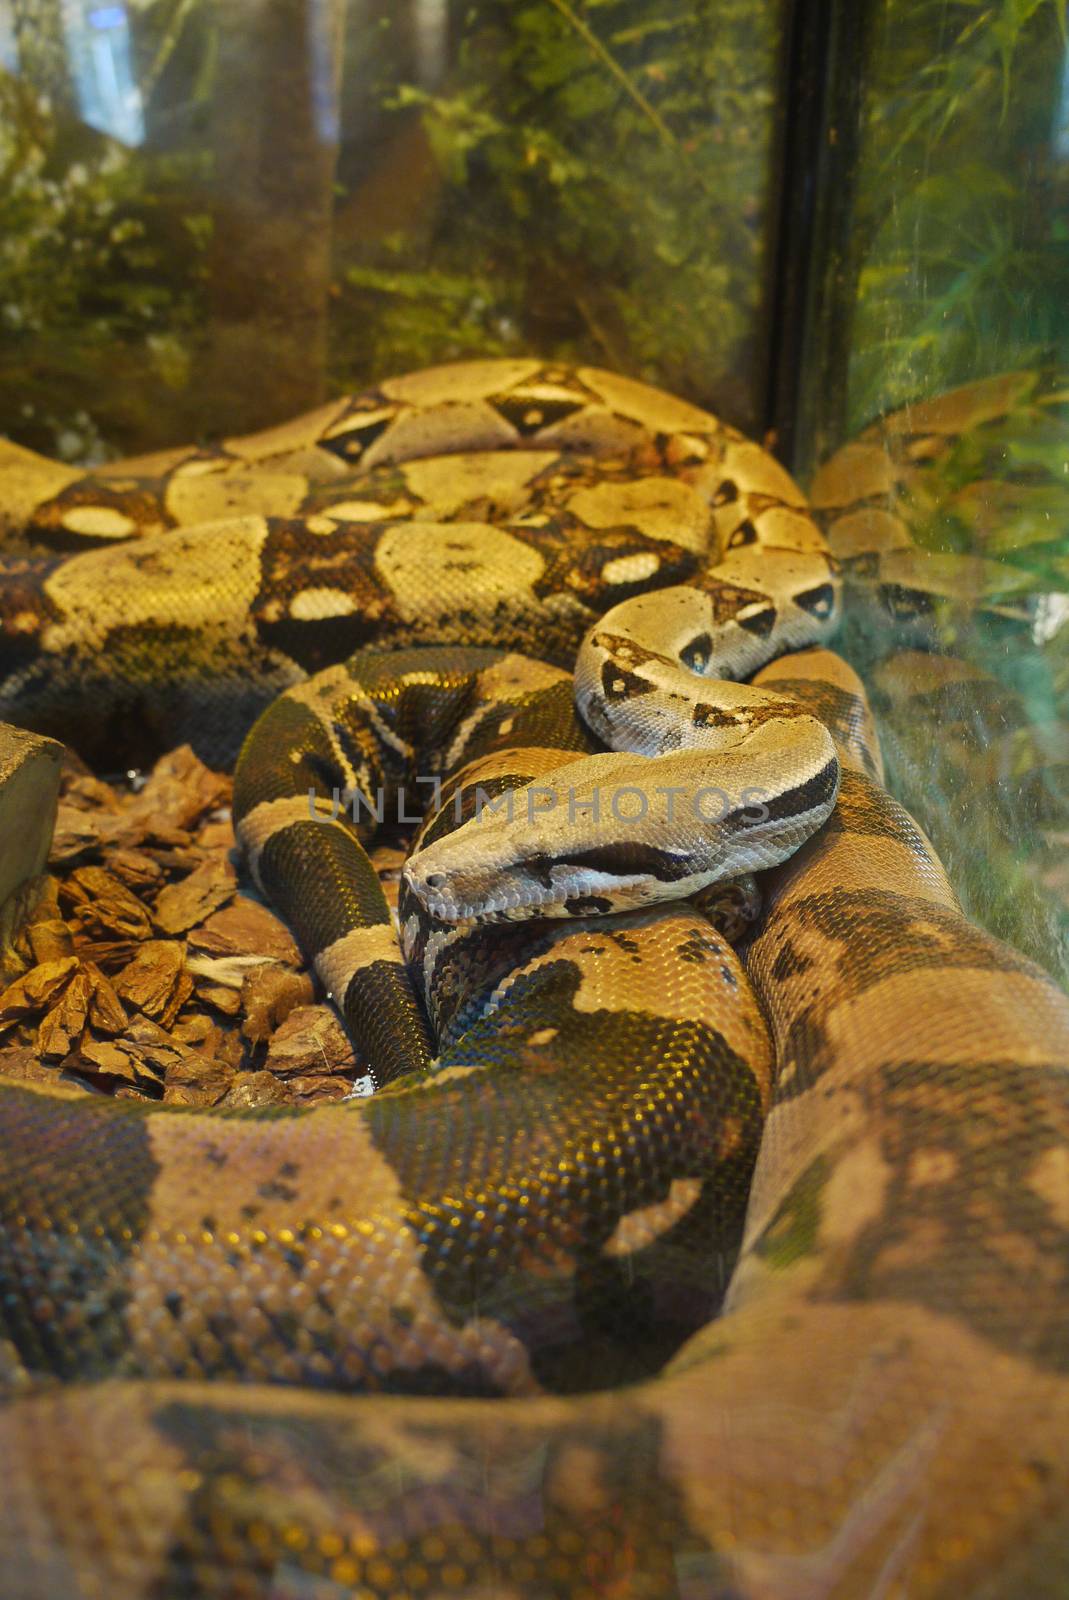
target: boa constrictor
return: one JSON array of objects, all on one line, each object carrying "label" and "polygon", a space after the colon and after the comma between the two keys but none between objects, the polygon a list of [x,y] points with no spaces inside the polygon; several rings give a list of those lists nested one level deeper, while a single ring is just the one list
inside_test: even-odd
[{"label": "boa constrictor", "polygon": [[[594,371],[547,371],[533,363],[479,363],[408,378],[256,442],[126,466],[117,488],[44,479],[46,466],[9,457],[16,514],[99,536],[180,520],[181,479],[218,478],[203,494],[290,494],[232,524],[156,533],[99,553],[12,557],[1,580],[9,663],[2,713],[55,730],[90,695],[188,725],[218,750],[268,691],[288,689],[248,739],[234,804],[260,882],[281,899],[352,1024],[365,1019],[381,1093],[294,1116],[180,1114],[1,1086],[0,1264],[8,1403],[0,1413],[0,1448],[16,1468],[0,1508],[0,1541],[11,1595],[665,1597],[1043,1594],[1068,1581],[1069,1396],[1063,1342],[1069,1221],[1065,997],[1028,962],[966,922],[924,835],[879,785],[880,759],[857,676],[818,644],[764,665],[754,693],[707,683],[702,671],[743,673],[832,626],[835,579],[796,490],[765,454],[684,403]],[[585,635],[579,705],[600,734],[635,712],[638,747],[676,758],[681,726],[761,743],[815,719],[832,736],[843,776],[831,821],[766,879],[767,912],[742,962],[691,900],[591,916],[646,899],[655,879],[693,889],[724,871],[705,825],[670,847],[661,814],[635,843],[533,820],[514,860],[510,831],[476,809],[586,762],[635,760],[595,755],[552,658]],[[353,831],[334,815],[337,790],[395,788],[431,759],[445,780],[402,902],[402,936],[440,1037],[437,1071],[393,1082],[431,1050]],[[719,818],[721,836],[779,820],[816,827],[831,798],[825,746],[813,772]],[[513,878],[501,914],[535,902],[558,921],[447,922],[486,893],[484,854]],[[762,1114],[771,1098],[738,1262],[722,1306],[717,1270],[732,1260]],[[367,651],[306,681],[303,672],[372,639],[439,646],[393,657]],[[573,1392],[628,1379],[613,1395]]]}]

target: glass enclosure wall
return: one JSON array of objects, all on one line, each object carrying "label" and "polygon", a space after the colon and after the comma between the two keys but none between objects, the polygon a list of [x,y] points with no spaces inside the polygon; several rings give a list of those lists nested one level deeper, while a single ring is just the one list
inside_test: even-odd
[{"label": "glass enclosure wall", "polygon": [[781,0],[469,0],[0,0],[0,320],[0,418],[14,439],[77,462],[257,427],[388,374],[460,357],[535,352],[621,368],[723,410],[743,427],[761,421],[768,354],[768,298],[781,63]]},{"label": "glass enclosure wall", "polygon": [[960,0],[869,0],[852,8],[833,7],[823,127],[815,159],[817,205],[809,259],[808,320],[793,399],[797,468],[811,487],[851,588],[846,642],[874,692],[893,785],[934,837],[968,910],[1064,978],[1069,968],[1067,933],[1069,816],[1069,557],[1069,47],[1064,0],[1025,0],[989,5]]},{"label": "glass enclosure wall", "polygon": [[[837,6],[816,47],[831,54],[822,64],[827,88],[823,142],[817,156],[819,222],[806,365],[823,374],[803,395],[798,465],[809,465],[876,417],[911,401],[989,374],[1066,354],[1069,343],[1069,63],[1064,0],[1016,0],[1011,4],[982,5],[968,0],[862,0],[854,7]],[[829,8],[819,3],[799,7],[800,29]]]},{"label": "glass enclosure wall", "polygon": [[[760,433],[773,421],[789,464],[812,488],[853,590],[846,641],[882,702],[892,781],[938,839],[970,911],[1058,972],[1066,967],[1065,785],[1069,483],[1069,62],[1063,0],[396,0],[0,0],[0,427],[17,442],[71,462],[92,463],[181,441],[256,429],[391,373],[467,356],[524,353],[588,361],[652,380]],[[891,478],[867,489],[835,453],[855,440],[881,451]],[[915,404],[988,378],[1001,381],[919,413]]]}]

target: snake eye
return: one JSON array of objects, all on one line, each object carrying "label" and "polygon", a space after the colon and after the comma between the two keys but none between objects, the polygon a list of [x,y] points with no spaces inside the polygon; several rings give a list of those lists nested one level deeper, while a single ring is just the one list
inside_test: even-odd
[{"label": "snake eye", "polygon": [[910,619],[931,614],[935,609],[935,600],[933,594],[894,583],[886,583],[880,586],[887,609],[896,620]]},{"label": "snake eye", "polygon": [[696,673],[704,672],[708,664],[712,649],[712,640],[710,634],[705,632],[696,636],[685,646],[679,652],[680,658],[684,665]]},{"label": "snake eye", "polygon": [[741,627],[761,638],[768,637],[776,623],[777,614],[775,606],[762,603],[756,603],[745,608],[738,613],[734,620]]},{"label": "snake eye", "polygon": [[834,607],[835,594],[831,584],[823,584],[809,590],[801,592],[795,596],[797,605],[818,619],[824,619],[830,616]]}]

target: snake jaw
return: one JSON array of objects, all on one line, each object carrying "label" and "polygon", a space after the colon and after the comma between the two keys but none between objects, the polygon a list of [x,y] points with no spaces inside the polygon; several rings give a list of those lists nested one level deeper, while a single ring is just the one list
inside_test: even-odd
[{"label": "snake jaw", "polygon": [[[685,898],[746,872],[778,866],[827,820],[837,797],[840,769],[829,734],[815,719],[799,715],[788,723],[776,719],[752,731],[744,751],[722,752],[710,760],[690,750],[652,757],[612,752],[585,757],[557,769],[544,780],[512,790],[507,814],[477,815],[414,854],[402,872],[408,888],[432,918],[453,924],[596,915]],[[781,765],[784,739],[797,754],[793,783],[774,790],[763,785]]]}]

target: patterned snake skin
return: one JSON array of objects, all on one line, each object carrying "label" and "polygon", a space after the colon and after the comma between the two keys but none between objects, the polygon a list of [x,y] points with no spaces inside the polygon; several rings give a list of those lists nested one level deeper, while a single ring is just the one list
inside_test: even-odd
[{"label": "patterned snake skin", "polygon": [[[966,921],[924,834],[888,793],[860,680],[819,643],[767,661],[754,678],[764,698],[828,729],[842,774],[831,819],[763,880],[765,910],[741,960],[692,899],[594,917],[587,898],[552,922],[448,923],[413,890],[401,931],[419,989],[394,993],[378,1094],[297,1114],[175,1112],[0,1084],[0,1458],[10,1464],[0,1510],[5,1596],[30,1597],[468,1597],[472,1600],[794,1600],[799,1597],[1063,1595],[1069,1582],[1069,1402],[1063,1322],[1069,1302],[1069,1003],[1043,972]],[[306,762],[323,806],[343,779],[440,753],[443,808],[427,822],[424,888],[471,827],[471,787],[536,780],[591,750],[560,667],[581,639],[604,656],[604,713],[622,669],[638,701],[665,663],[744,672],[780,650],[832,627],[834,577],[796,490],[768,457],[692,407],[608,375],[515,362],[420,373],[272,435],[80,480],[16,451],[7,458],[13,536],[119,539],[113,549],[47,556],[16,550],[0,575],[6,666],[0,714],[57,731],[94,696],[103,741],[137,711],[222,751],[272,693],[287,688],[245,745],[234,806],[263,886],[318,909],[300,934],[354,1029],[387,1003],[350,989],[382,956],[382,919],[345,861],[334,872],[349,918],[340,925],[323,877],[301,878],[301,838],[353,837],[307,815]],[[682,580],[709,625],[675,646],[627,627]],[[699,675],[685,714],[697,726],[715,721],[718,688]],[[606,897],[635,864],[595,860]],[[209,507],[243,520],[187,530]]]}]

